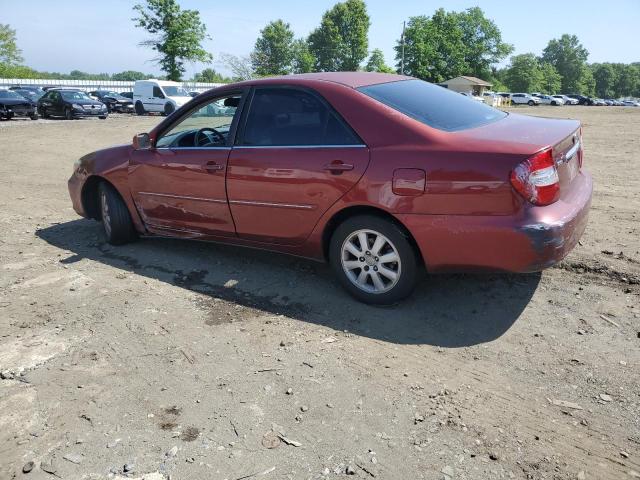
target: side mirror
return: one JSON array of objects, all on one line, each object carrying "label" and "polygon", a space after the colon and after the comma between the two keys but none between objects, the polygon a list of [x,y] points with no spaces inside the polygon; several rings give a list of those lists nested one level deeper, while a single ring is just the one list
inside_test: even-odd
[{"label": "side mirror", "polygon": [[148,133],[142,133],[134,136],[133,139],[133,148],[136,150],[146,150],[151,149],[151,142],[150,137]]}]

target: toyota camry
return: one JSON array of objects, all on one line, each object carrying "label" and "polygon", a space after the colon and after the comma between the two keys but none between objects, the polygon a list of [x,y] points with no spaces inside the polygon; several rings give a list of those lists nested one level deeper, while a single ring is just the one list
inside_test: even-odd
[{"label": "toyota camry", "polygon": [[410,77],[373,72],[307,74],[261,79],[226,85],[199,95],[166,118],[150,132],[136,135],[132,143],[93,152],[77,160],[68,188],[77,214],[100,221],[107,241],[118,246],[142,236],[165,236],[213,241],[276,251],[329,262],[342,285],[356,298],[367,303],[386,304],[397,302],[411,293],[423,266],[427,272],[476,271],[530,272],[542,270],[562,260],[577,243],[586,226],[592,191],[592,179],[583,167],[582,127],[577,120],[540,118],[504,112],[438,86]]}]

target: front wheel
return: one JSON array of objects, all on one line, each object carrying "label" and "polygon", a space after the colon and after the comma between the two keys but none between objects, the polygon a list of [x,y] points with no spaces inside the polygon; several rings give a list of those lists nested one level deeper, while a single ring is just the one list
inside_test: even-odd
[{"label": "front wheel", "polygon": [[99,201],[102,224],[107,242],[114,245],[121,245],[133,241],[136,236],[132,221],[127,207],[119,193],[110,185],[104,182],[99,185]]},{"label": "front wheel", "polygon": [[529,106],[534,106],[535,104],[536,103],[532,100],[529,100],[528,103]]},{"label": "front wheel", "polygon": [[30,115],[30,119],[33,120],[38,120],[39,116],[37,113],[34,113]]},{"label": "front wheel", "polygon": [[166,116],[170,115],[174,112],[175,108],[173,104],[168,102],[168,103],[165,104],[164,109],[164,115]]},{"label": "front wheel", "polygon": [[65,118],[68,120],[73,120],[73,113],[71,109],[70,108],[66,108],[68,109],[65,109]]},{"label": "front wheel", "polygon": [[107,119],[107,115],[102,115],[98,117],[98,118],[102,120],[106,120]]},{"label": "front wheel", "polygon": [[382,305],[395,303],[410,295],[416,285],[418,257],[404,231],[391,221],[372,215],[362,215],[347,219],[337,228],[332,237],[330,247],[330,263],[341,284],[355,298],[365,303]]}]

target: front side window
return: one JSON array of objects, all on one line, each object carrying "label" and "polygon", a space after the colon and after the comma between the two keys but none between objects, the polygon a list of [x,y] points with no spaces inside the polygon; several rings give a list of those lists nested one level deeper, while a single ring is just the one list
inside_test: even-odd
[{"label": "front side window", "polygon": [[153,89],[153,97],[160,98],[164,98],[164,96],[161,90],[158,86],[154,86]]},{"label": "front side window", "polygon": [[164,86],[163,88],[167,96],[182,96],[184,97],[189,96],[189,93],[183,88],[179,86]]},{"label": "front side window", "polygon": [[304,90],[290,88],[261,88],[256,90],[250,106],[243,137],[242,145],[253,146],[295,146],[356,145],[362,143],[359,139],[337,114],[318,97]]},{"label": "front side window", "polygon": [[241,94],[233,94],[209,102],[192,111],[160,136],[156,143],[156,148],[200,148],[223,147],[227,145],[229,133],[241,99]]}]

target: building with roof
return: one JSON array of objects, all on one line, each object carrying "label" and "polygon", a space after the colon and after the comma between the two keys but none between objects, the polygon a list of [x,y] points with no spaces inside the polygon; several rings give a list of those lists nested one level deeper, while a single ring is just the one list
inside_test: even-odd
[{"label": "building with roof", "polygon": [[485,91],[491,89],[492,84],[476,77],[468,76],[459,76],[440,83],[439,85],[450,89],[455,92],[471,94],[475,96],[482,96]]}]

